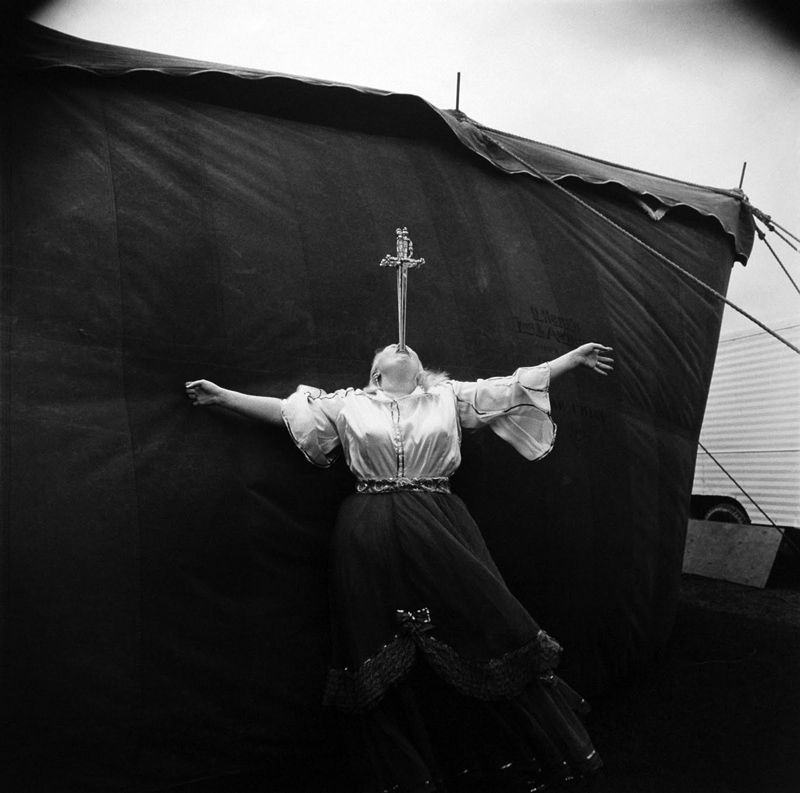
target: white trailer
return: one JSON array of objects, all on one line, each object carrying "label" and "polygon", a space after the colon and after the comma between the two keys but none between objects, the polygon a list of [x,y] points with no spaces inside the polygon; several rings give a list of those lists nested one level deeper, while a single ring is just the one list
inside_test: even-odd
[{"label": "white trailer", "polygon": [[[774,523],[779,526],[800,528],[800,356],[762,329],[725,335],[721,337],[700,437],[701,446],[698,450],[690,514],[692,518],[737,523]],[[778,323],[774,330],[796,346],[800,346],[800,320]]]}]

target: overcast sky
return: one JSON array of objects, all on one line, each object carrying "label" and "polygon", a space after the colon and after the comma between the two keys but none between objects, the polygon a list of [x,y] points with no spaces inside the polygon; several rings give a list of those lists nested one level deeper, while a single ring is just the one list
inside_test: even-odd
[{"label": "overcast sky", "polygon": [[[54,0],[38,10],[35,21],[81,38],[171,54],[418,95],[440,108],[455,107],[456,73],[462,72],[460,109],[483,124],[601,159],[695,183],[728,188],[738,186],[743,163],[748,162],[743,187],[752,203],[800,238],[800,45],[733,0],[332,0]],[[728,297],[772,327],[800,319],[800,297],[762,242],[757,240],[749,265],[735,267]],[[800,255],[770,234],[769,240],[796,281],[800,284]],[[726,308],[723,332],[747,331],[755,326]]]}]

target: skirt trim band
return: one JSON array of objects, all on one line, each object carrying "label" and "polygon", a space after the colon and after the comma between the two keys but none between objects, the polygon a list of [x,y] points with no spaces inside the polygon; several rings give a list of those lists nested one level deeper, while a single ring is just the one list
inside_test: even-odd
[{"label": "skirt trim band", "polygon": [[496,658],[481,660],[462,656],[451,646],[432,635],[433,626],[427,608],[414,612],[398,610],[397,615],[401,630],[373,656],[367,659],[356,668],[347,667],[329,670],[322,703],[350,713],[364,712],[375,706],[390,687],[408,673],[421,655],[438,675],[462,694],[484,701],[508,699],[518,696],[537,678],[550,681],[552,670],[557,666],[562,647],[543,629],[529,642]]}]

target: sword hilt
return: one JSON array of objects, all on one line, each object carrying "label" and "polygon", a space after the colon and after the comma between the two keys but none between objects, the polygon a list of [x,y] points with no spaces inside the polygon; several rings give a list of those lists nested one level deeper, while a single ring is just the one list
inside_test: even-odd
[{"label": "sword hilt", "polygon": [[424,258],[413,259],[413,243],[406,227],[396,229],[396,256],[385,255],[380,263],[380,267],[394,267],[397,271],[398,336],[398,350],[406,351],[405,339],[407,295],[407,274],[409,269],[417,268],[426,263]]}]

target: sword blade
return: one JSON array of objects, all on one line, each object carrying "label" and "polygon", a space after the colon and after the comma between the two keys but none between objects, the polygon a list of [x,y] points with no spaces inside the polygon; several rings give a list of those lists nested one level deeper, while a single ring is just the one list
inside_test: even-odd
[{"label": "sword blade", "polygon": [[407,276],[407,269],[402,263],[397,266],[397,291],[398,313],[398,350],[405,351],[406,304]]}]

